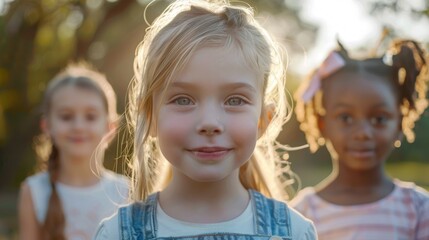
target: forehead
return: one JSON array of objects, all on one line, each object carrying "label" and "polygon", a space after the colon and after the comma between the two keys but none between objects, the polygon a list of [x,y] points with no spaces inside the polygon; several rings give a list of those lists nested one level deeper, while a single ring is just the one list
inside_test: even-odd
[{"label": "forehead", "polygon": [[223,47],[203,47],[203,48],[196,50],[184,68],[173,81],[174,82],[192,81],[196,83],[200,82],[209,87],[215,87],[218,83],[227,82],[238,82],[249,85],[257,90],[263,85],[263,80],[262,76],[249,66],[242,55],[236,50]]},{"label": "forehead", "polygon": [[94,108],[103,108],[104,110],[104,105],[102,97],[95,90],[87,88],[71,85],[65,85],[67,86],[62,86],[55,90],[50,100],[50,109],[75,108],[83,107]]},{"label": "forehead", "polygon": [[357,103],[356,101],[362,102],[366,102],[371,100],[376,101],[387,102],[395,104],[397,103],[398,99],[393,83],[389,82],[389,80],[369,73],[358,73],[343,71],[345,72],[339,72],[326,79],[322,80],[323,97],[325,102],[342,101],[347,101]]}]

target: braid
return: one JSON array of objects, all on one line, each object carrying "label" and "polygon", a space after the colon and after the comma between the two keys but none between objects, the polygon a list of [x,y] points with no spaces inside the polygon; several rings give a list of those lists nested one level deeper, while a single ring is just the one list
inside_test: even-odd
[{"label": "braid", "polygon": [[58,149],[53,144],[51,153],[48,160],[48,169],[50,178],[50,182],[52,191],[49,201],[46,218],[42,230],[42,238],[50,240],[65,240],[64,232],[65,226],[65,218],[64,213],[60,199],[55,184],[58,179],[59,163],[59,156]]}]

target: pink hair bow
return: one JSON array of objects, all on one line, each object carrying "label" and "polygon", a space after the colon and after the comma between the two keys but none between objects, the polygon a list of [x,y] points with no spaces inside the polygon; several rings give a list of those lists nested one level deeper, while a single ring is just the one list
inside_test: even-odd
[{"label": "pink hair bow", "polygon": [[322,64],[316,72],[311,79],[307,88],[304,92],[301,97],[305,104],[306,103],[316,94],[316,93],[319,88],[320,90],[321,84],[321,79],[322,79],[330,75],[345,65],[345,62],[343,58],[337,52],[333,51],[328,56],[323,62]]}]

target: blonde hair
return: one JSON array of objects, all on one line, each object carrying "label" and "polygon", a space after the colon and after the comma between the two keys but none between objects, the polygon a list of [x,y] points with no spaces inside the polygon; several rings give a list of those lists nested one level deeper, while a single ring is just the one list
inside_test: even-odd
[{"label": "blonde hair", "polygon": [[[415,138],[415,134],[413,130],[415,123],[420,117],[428,106],[427,93],[427,83],[429,79],[429,63],[427,54],[423,48],[417,42],[410,40],[395,39],[391,43],[389,48],[383,56],[373,58],[357,59],[351,58],[341,44],[339,44],[340,49],[334,52],[339,54],[345,62],[344,66],[336,71],[330,73],[321,80],[323,85],[324,79],[328,79],[337,72],[342,72],[346,71],[358,74],[363,73],[370,73],[385,79],[392,85],[398,100],[398,107],[402,115],[401,129],[409,143],[413,142]],[[302,100],[303,94],[309,87],[310,82],[314,75],[319,73],[317,68],[300,86],[295,95],[297,103],[295,110],[300,125],[300,129],[304,132],[311,151],[313,152],[317,151],[319,147],[325,144],[325,140],[321,134],[318,125],[318,118],[325,114],[325,110],[323,107],[323,93],[321,88],[317,91],[313,97],[307,101]]]},{"label": "blonde hair", "polygon": [[[258,141],[254,153],[249,161],[240,168],[240,180],[245,187],[257,190],[269,196],[283,198],[287,197],[286,186],[290,184],[286,175],[289,170],[288,165],[279,156],[278,151],[284,147],[275,140],[282,129],[282,125],[287,121],[289,108],[285,94],[285,81],[283,60],[279,48],[269,35],[255,20],[251,9],[239,6],[232,6],[226,2],[186,1],[176,1],[169,6],[155,21],[148,29],[144,38],[137,48],[134,63],[134,77],[130,88],[127,120],[131,134],[134,134],[133,153],[130,163],[133,187],[131,196],[133,200],[144,200],[159,187],[163,187],[171,177],[171,173],[165,167],[165,161],[159,152],[156,139],[150,136],[150,130],[157,113],[154,104],[154,92],[167,88],[171,81],[186,65],[196,50],[209,46],[231,48],[237,48],[240,55],[250,67],[259,71],[265,83],[261,84],[264,89],[264,104],[273,106],[273,113],[270,123],[260,123],[268,125],[267,129]],[[156,184],[161,182],[161,186]]]},{"label": "blonde hair", "polygon": [[[60,89],[67,86],[73,86],[92,91],[99,95],[103,102],[109,121],[113,122],[118,120],[118,115],[116,109],[116,96],[112,87],[106,79],[104,75],[94,70],[86,63],[83,62],[70,64],[61,72],[56,75],[49,83],[45,91],[42,106],[42,114],[46,117],[49,113],[51,108],[53,95]],[[59,150],[46,134],[42,134],[36,138],[35,149],[39,159],[39,164],[38,168],[42,170],[46,169],[49,173],[50,183],[52,189],[52,193],[50,197],[45,222],[41,227],[42,239],[65,239],[64,232],[66,223],[63,208],[56,187],[56,182],[58,178],[60,165],[59,156]]]}]

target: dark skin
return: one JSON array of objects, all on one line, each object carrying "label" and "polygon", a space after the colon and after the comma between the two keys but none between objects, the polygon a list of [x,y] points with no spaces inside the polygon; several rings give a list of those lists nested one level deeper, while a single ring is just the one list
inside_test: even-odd
[{"label": "dark skin", "polygon": [[397,96],[389,79],[384,79],[368,73],[339,72],[324,80],[322,85],[323,95],[323,105],[326,111],[326,115],[319,117],[319,128],[327,142],[327,146],[333,160],[333,172],[316,187],[317,194],[323,199],[331,203],[341,205],[354,205],[370,203],[382,199],[391,193],[394,188],[394,183],[385,172],[384,163],[393,149],[394,142],[401,138],[401,116]]},{"label": "dark skin", "polygon": [[[383,173],[375,172],[357,173],[353,175],[345,176],[339,172],[345,172],[343,171],[333,171],[330,176],[318,185],[316,189],[318,196],[331,203],[339,205],[354,205],[370,203],[380,200],[389,195],[394,190],[394,185],[391,179]],[[363,181],[357,182],[352,179],[366,179]]]}]

